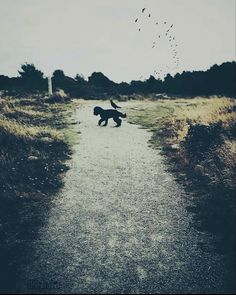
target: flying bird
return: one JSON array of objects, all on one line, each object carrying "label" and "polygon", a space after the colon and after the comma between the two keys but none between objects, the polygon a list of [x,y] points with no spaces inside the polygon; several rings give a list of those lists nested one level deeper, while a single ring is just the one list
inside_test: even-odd
[{"label": "flying bird", "polygon": [[139,28],[139,31],[141,31],[141,28]]},{"label": "flying bird", "polygon": [[151,17],[151,14],[149,13],[148,17]]},{"label": "flying bird", "polygon": [[111,99],[110,101],[111,105],[114,109],[120,108],[122,107],[117,106]]},{"label": "flying bird", "polygon": [[142,10],[142,14],[144,12],[146,8],[143,8]]},{"label": "flying bird", "polygon": [[138,17],[135,21],[135,24],[138,20]]}]

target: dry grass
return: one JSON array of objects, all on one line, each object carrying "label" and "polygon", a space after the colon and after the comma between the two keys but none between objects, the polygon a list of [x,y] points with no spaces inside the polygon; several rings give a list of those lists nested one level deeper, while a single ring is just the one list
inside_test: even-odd
[{"label": "dry grass", "polygon": [[216,235],[217,243],[217,248],[223,253],[231,255],[235,251],[234,247],[235,243],[235,224],[236,210],[235,206],[236,172],[236,100],[224,97],[220,98],[215,97],[209,98],[198,97],[193,99],[170,99],[154,101],[150,101],[146,100],[137,102],[130,102],[130,106],[127,110],[128,118],[131,122],[141,125],[152,130],[153,134],[151,141],[153,146],[161,149],[166,158],[170,168],[177,178],[189,189],[196,192],[197,198],[194,199],[193,208],[195,215],[197,229],[207,231]]},{"label": "dry grass", "polygon": [[13,106],[6,105],[2,110],[5,116],[13,117],[14,116],[19,116],[17,117],[23,116],[31,118],[34,117],[42,117],[42,115],[45,117],[49,117],[50,115],[50,114],[43,112],[45,113],[39,112],[41,111],[34,110],[33,106]]},{"label": "dry grass", "polygon": [[70,122],[66,118],[65,113],[76,107],[78,103],[73,101],[68,104],[46,104],[43,100],[27,99],[18,99],[6,98],[4,99],[0,99],[0,134],[11,137],[15,137],[15,139],[30,140],[38,140],[48,138],[54,141],[64,141],[66,136],[64,127]]},{"label": "dry grass", "polygon": [[[235,131],[236,123],[236,100],[224,97],[220,98],[217,97],[207,98],[198,97],[193,99],[178,99],[151,101],[147,100],[137,102],[133,101],[127,110],[129,120],[134,123],[137,123],[145,127],[153,129],[154,133],[153,143],[159,147],[161,142],[165,147],[173,148],[181,159],[183,166],[188,166],[191,160],[188,157],[187,153],[182,144],[186,139],[191,125],[198,125],[211,126],[222,121],[222,129],[223,143],[212,151],[212,163],[219,160],[224,162],[224,171],[227,171],[227,183],[231,183],[231,187],[234,183],[232,175],[235,171],[236,147]],[[212,172],[208,171],[207,178],[211,175],[215,169],[209,165],[209,160],[208,158],[207,165],[199,160],[195,167],[198,172],[212,169]],[[211,178],[217,182],[215,176]],[[229,175],[231,175],[231,181],[229,181]],[[199,166],[203,165],[202,170]]]},{"label": "dry grass", "polygon": [[[50,196],[52,196],[59,190],[63,183],[63,174],[68,168],[65,163],[65,160],[69,159],[71,152],[71,138],[75,137],[70,126],[70,117],[71,108],[75,107],[73,102],[66,104],[47,104],[44,99],[38,96],[30,98],[17,98],[7,97],[0,100],[0,211],[0,250],[1,256],[0,271],[3,276],[2,281],[10,280],[14,282],[14,278],[15,274],[18,270],[18,266],[22,267],[26,253],[30,250],[28,241],[37,233],[38,226],[44,222],[43,214],[46,214],[50,203]],[[70,139],[67,135],[70,130]]]},{"label": "dry grass", "polygon": [[[234,127],[236,120],[236,104],[235,100],[227,98],[212,98],[208,99],[204,98],[196,98],[191,100],[184,99],[180,100],[180,99],[173,101],[172,104],[174,110],[171,117],[167,119],[166,124],[170,124],[172,127],[175,135],[172,139],[174,144],[178,144],[184,139],[188,132],[189,124],[199,124],[208,125],[216,123],[221,121],[226,129]],[[166,103],[163,100],[162,103]]]},{"label": "dry grass", "polygon": [[[38,188],[37,193],[42,189],[46,192],[49,187],[54,188],[59,187],[61,182],[60,171],[62,172],[66,169],[61,161],[69,156],[73,135],[69,128],[70,122],[67,118],[71,108],[74,107],[74,103],[66,104],[47,104],[44,100],[39,98],[15,99],[7,96],[5,99],[0,99],[0,167],[2,172],[0,178],[0,195],[5,198],[9,195],[16,197],[20,195],[28,195],[35,191],[36,186]],[[70,139],[67,135],[70,130]],[[30,179],[36,179],[33,183]]]},{"label": "dry grass", "polygon": [[148,128],[152,128],[156,130],[164,129],[161,131],[166,132],[165,140],[170,144],[178,144],[184,139],[188,132],[190,124],[197,124],[210,125],[222,121],[224,129],[231,130],[231,131],[235,128],[236,122],[236,103],[234,99],[226,98],[216,98],[218,97],[206,98],[198,97],[193,99],[179,99],[150,101],[150,100],[137,101],[132,101],[127,111],[129,115],[128,119],[129,119],[131,123],[136,123]]},{"label": "dry grass", "polygon": [[20,123],[15,120],[11,120],[3,116],[0,116],[0,133],[2,137],[4,135],[12,138],[14,137],[17,139],[21,139],[25,141],[34,140],[40,140],[40,138],[44,138],[47,137],[53,140],[58,141],[62,140],[63,136],[60,132],[55,129],[48,127],[34,126],[21,123]]}]

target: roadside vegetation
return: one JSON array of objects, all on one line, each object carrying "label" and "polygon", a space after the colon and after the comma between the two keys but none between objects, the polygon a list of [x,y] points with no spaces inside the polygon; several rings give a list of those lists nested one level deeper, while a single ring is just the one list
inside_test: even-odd
[{"label": "roadside vegetation", "polygon": [[[84,101],[71,101],[64,92],[60,91],[50,98],[44,98],[40,95],[5,97],[0,98],[0,244],[1,277],[0,281],[1,291],[8,290],[10,285],[15,289],[11,282],[17,281],[16,277],[19,272],[19,267],[24,266],[26,262],[24,253],[31,251],[31,241],[37,234],[37,229],[47,221],[46,217],[54,199],[49,197],[56,194],[63,184],[63,173],[67,172],[66,160],[70,158],[72,147],[79,135],[74,130],[73,110]],[[195,192],[191,208],[187,208],[194,214],[194,226],[201,231],[206,231],[215,236],[215,249],[226,256],[229,264],[233,269],[235,242],[235,220],[236,214],[235,201],[236,177],[236,103],[235,99],[223,97],[209,97],[158,99],[149,95],[149,99],[134,95],[135,100],[127,96],[121,96],[119,100],[128,101],[126,106],[121,110],[127,113],[129,122],[140,125],[152,131],[150,145],[159,150],[164,154],[170,170],[175,174],[177,179],[191,192]],[[232,268],[232,275],[236,274]]]},{"label": "roadside vegetation", "polygon": [[48,206],[51,200],[50,196],[58,191],[63,183],[62,177],[64,172],[68,169],[65,161],[70,158],[72,151],[72,144],[75,139],[75,135],[73,129],[72,113],[77,104],[75,102],[59,103],[53,103],[56,97],[52,97],[52,101],[43,99],[41,95],[34,95],[22,98],[6,97],[0,98],[0,213],[0,257],[1,265],[0,269],[1,273],[0,286],[9,285],[9,280],[14,281],[14,276],[17,272],[17,267],[23,263],[25,257],[24,254],[30,245],[26,242],[33,236],[37,234],[37,228],[43,221],[42,214],[47,214]]},{"label": "roadside vegetation", "polygon": [[182,182],[185,186],[186,190],[195,191],[195,197],[193,201],[193,205],[189,210],[194,213],[195,225],[198,230],[206,231],[214,235],[216,242],[215,247],[220,253],[228,255],[231,260],[235,249],[235,215],[236,162],[236,100],[224,97],[219,98],[215,97],[208,98],[202,97],[198,97],[193,99],[163,99],[156,101],[146,100],[137,102],[133,101],[127,110],[129,122],[141,125],[152,130],[153,134],[150,142],[152,146],[161,150],[164,155],[169,167],[175,174],[178,180]]}]

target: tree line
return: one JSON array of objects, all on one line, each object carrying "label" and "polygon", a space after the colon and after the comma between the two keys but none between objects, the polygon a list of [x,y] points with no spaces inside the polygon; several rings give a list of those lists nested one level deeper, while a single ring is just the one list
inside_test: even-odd
[{"label": "tree line", "polygon": [[[172,76],[168,73],[163,80],[157,79],[152,75],[144,81],[137,80],[133,80],[129,83],[126,82],[116,83],[111,80],[100,72],[94,72],[86,80],[82,75],[78,74],[73,78],[65,75],[64,71],[59,69],[54,71],[52,78],[52,83],[54,92],[58,88],[62,89],[72,97],[97,98],[103,98],[109,95],[115,96],[120,95],[125,95],[138,94],[142,95],[164,93],[171,95],[183,95],[190,96],[203,95],[207,96],[212,95],[220,95],[236,97],[236,62],[226,62],[219,65],[214,65],[209,69],[205,71],[185,71]],[[5,90],[19,92],[24,92],[47,91],[47,79],[42,71],[36,68],[34,64],[24,63],[18,72],[20,76],[14,77],[9,77],[4,75],[0,75],[0,90]]]}]

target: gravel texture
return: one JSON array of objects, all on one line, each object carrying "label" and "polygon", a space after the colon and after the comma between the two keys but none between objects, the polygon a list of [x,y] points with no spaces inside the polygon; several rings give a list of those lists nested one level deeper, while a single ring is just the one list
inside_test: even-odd
[{"label": "gravel texture", "polygon": [[[34,252],[31,262],[23,272],[20,287],[21,292],[48,293],[193,293],[224,293],[221,257],[213,252],[210,247],[210,237],[195,230],[192,226],[192,215],[185,209],[191,202],[191,198],[168,171],[160,152],[149,147],[148,142],[152,133],[135,125],[128,124],[124,119],[121,128],[114,128],[115,123],[110,119],[107,127],[97,127],[98,117],[93,116],[93,103],[87,102],[75,113],[78,124],[74,127],[81,133],[72,158],[69,162],[70,168],[65,176],[65,186],[55,198],[46,224],[40,231],[39,237],[34,243]],[[98,102],[101,106],[109,108],[108,102]]]}]

